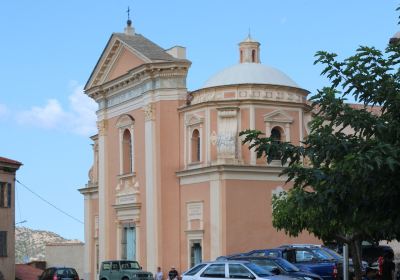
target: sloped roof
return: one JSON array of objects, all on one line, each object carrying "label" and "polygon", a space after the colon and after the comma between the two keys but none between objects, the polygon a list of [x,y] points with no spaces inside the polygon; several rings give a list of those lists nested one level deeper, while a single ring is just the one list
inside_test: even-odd
[{"label": "sloped roof", "polygon": [[14,160],[3,157],[0,157],[0,163],[12,164],[17,165],[22,165],[22,163]]},{"label": "sloped roof", "polygon": [[42,274],[43,270],[36,268],[26,264],[16,264],[15,267],[15,273],[16,279],[21,280],[37,280],[40,275]]},{"label": "sloped roof", "polygon": [[148,60],[148,62],[160,62],[164,61],[168,62],[179,61],[188,61],[185,59],[178,59],[174,57],[168,53],[162,48],[156,44],[140,34],[135,33],[134,35],[123,33],[113,33],[110,37],[91,74],[84,88],[87,89],[90,83],[94,77],[96,70],[100,67],[101,59],[105,56],[106,52],[111,46],[112,42],[116,41],[113,39],[117,39],[124,44],[133,49]]},{"label": "sloped roof", "polygon": [[166,61],[179,61],[180,59],[175,58],[169,54],[162,48],[140,34],[130,35],[123,33],[114,33],[112,34],[128,45],[136,50],[149,59],[153,61],[157,61],[161,60]]}]

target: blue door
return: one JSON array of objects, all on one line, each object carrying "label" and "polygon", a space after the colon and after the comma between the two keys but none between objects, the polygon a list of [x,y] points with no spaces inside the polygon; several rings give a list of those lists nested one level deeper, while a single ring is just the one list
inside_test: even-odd
[{"label": "blue door", "polygon": [[127,227],[126,229],[125,227],[126,233],[126,258],[129,260],[136,260],[136,234],[135,227]]}]

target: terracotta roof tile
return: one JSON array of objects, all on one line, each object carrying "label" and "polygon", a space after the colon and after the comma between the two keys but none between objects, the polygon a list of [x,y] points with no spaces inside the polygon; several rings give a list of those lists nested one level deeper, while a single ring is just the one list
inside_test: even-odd
[{"label": "terracotta roof tile", "polygon": [[43,270],[33,267],[29,265],[23,264],[16,264],[15,267],[15,273],[16,279],[23,280],[37,280],[40,275],[42,274]]},{"label": "terracotta roof tile", "polygon": [[5,163],[18,165],[22,165],[22,163],[14,160],[3,157],[0,157],[0,162]]}]

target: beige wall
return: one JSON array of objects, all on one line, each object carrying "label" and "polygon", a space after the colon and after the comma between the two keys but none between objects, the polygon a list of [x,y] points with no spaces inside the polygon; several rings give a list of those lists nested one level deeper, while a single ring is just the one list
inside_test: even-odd
[{"label": "beige wall", "polygon": [[58,266],[73,267],[77,272],[80,278],[83,278],[84,272],[83,266],[84,260],[84,243],[53,243],[51,244],[46,244],[45,249],[45,259],[47,267]]}]

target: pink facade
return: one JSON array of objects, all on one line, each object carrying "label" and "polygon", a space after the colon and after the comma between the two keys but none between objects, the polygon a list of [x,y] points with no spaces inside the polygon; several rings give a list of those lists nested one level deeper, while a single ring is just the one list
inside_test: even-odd
[{"label": "pink facade", "polygon": [[157,266],[161,266],[165,274],[172,265],[182,272],[199,261],[212,260],[219,256],[294,242],[318,242],[312,236],[305,234],[295,239],[275,230],[271,222],[271,199],[273,194],[289,187],[284,185],[285,178],[278,176],[282,169],[276,161],[267,166],[265,160],[256,158],[255,153],[242,145],[238,133],[245,129],[258,129],[283,141],[290,141],[297,144],[305,137],[310,110],[306,102],[307,91],[298,87],[291,79],[278,70],[259,64],[259,43],[248,37],[239,47],[240,63],[211,77],[200,90],[189,92],[186,87],[186,77],[191,63],[183,56],[184,50],[179,46],[166,51],[135,32],[129,24],[123,33],[114,33],[107,44],[85,87],[85,92],[98,103],[98,134],[93,137],[94,164],[89,173],[89,181],[86,187],[80,190],[85,198],[85,279],[96,279],[99,263],[104,260],[125,258],[138,260],[145,269],[155,272]]}]

